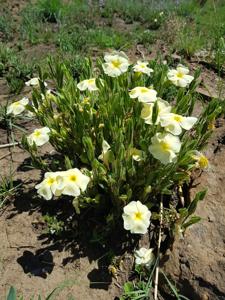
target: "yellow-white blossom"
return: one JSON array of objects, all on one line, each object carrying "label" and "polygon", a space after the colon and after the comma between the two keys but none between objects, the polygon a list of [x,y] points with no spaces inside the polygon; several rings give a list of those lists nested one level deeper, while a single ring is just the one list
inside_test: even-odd
[{"label": "yellow-white blossom", "polygon": [[140,150],[136,148],[131,148],[129,151],[129,155],[133,157],[132,158],[136,161],[141,161],[143,158],[143,151]]},{"label": "yellow-white blossom", "polygon": [[175,85],[181,87],[185,87],[189,85],[192,81],[194,78],[193,76],[189,75],[189,69],[185,67],[182,65],[178,65],[176,69],[169,70],[168,74],[167,75],[169,80]]},{"label": "yellow-white blossom", "polygon": [[82,173],[79,169],[75,168],[74,169],[70,169],[66,171],[61,172],[61,176],[59,178],[59,189],[61,190],[63,195],[67,195],[76,197],[80,195],[81,191],[83,192],[85,191],[90,180],[90,178]]},{"label": "yellow-white blossom", "polygon": [[28,144],[32,146],[34,143],[38,146],[42,146],[43,145],[49,141],[49,137],[50,129],[48,127],[44,127],[42,128],[33,130],[35,131],[27,137]]},{"label": "yellow-white blossom", "polygon": [[161,161],[161,163],[166,164],[171,163],[176,161],[176,154],[180,151],[181,145],[180,138],[169,133],[156,133],[156,135],[151,138],[151,143],[153,143],[149,146],[149,150],[153,157]]},{"label": "yellow-white blossom", "polygon": [[165,15],[164,14],[164,12],[162,11],[158,14],[161,16]]},{"label": "yellow-white blossom", "polygon": [[[33,77],[35,78],[31,78],[29,81],[25,82],[25,85],[28,86],[35,86],[39,85],[39,78],[37,77]],[[47,86],[47,83],[45,82],[44,81],[44,85]]]},{"label": "yellow-white blossom", "polygon": [[37,189],[37,193],[47,200],[48,200],[52,199],[53,195],[59,196],[61,195],[61,191],[59,188],[59,183],[60,173],[62,172],[46,172],[44,176],[44,180],[39,184],[34,187]]},{"label": "yellow-white blossom", "polygon": [[153,252],[154,249],[152,248],[148,249],[143,247],[134,252],[135,259],[135,263],[136,265],[140,265],[144,266],[148,268],[151,266],[155,259]]},{"label": "yellow-white blossom", "polygon": [[14,102],[7,107],[7,114],[19,115],[20,114],[26,109],[26,105],[30,102],[29,101],[27,97],[25,97],[19,101]]},{"label": "yellow-white blossom", "polygon": [[118,52],[120,53],[110,54],[106,54],[104,57],[105,62],[102,66],[105,73],[106,74],[109,76],[113,77],[117,77],[124,73],[128,70],[129,64],[129,62],[127,58],[124,53]]},{"label": "yellow-white blossom", "polygon": [[153,71],[154,70],[148,67],[148,62],[145,62],[137,61],[136,65],[133,66],[133,68],[134,72],[143,73],[148,75],[149,77],[150,75]]},{"label": "yellow-white blossom", "polygon": [[124,228],[132,233],[137,234],[143,234],[147,233],[148,228],[150,224],[150,219],[151,213],[146,205],[144,205],[139,201],[133,201],[124,207],[123,211],[124,211],[122,216],[124,223]]},{"label": "yellow-white blossom", "polygon": [[[159,124],[160,121],[162,116],[165,114],[166,114],[170,113],[171,109],[171,107],[168,102],[158,98],[157,101],[158,109],[158,113],[157,118],[155,124]],[[154,103],[143,103],[143,108],[141,112],[141,118],[144,119],[145,123],[148,124],[153,124],[152,120],[152,116],[153,112]]]},{"label": "yellow-white blossom", "polygon": [[161,126],[165,128],[165,130],[175,135],[180,135],[182,132],[182,128],[186,130],[190,130],[194,125],[197,121],[197,118],[195,117],[185,117],[178,114],[170,113],[168,114],[163,114],[165,115],[161,116],[160,121]]},{"label": "yellow-white blossom", "polygon": [[91,92],[93,91],[97,91],[98,89],[96,85],[96,79],[94,78],[89,78],[91,79],[84,80],[78,83],[77,86],[80,91],[84,91],[87,90]]},{"label": "yellow-white blossom", "polygon": [[109,151],[111,147],[110,146],[107,142],[108,141],[103,140],[102,145],[102,153],[99,155],[98,159],[102,160],[107,167],[109,163]]},{"label": "yellow-white blossom", "polygon": [[206,156],[202,153],[196,150],[195,150],[192,156],[192,157],[196,162],[196,167],[202,169],[207,169],[209,166],[209,162]]},{"label": "yellow-white blossom", "polygon": [[157,91],[153,90],[155,89],[151,89],[144,87],[134,87],[129,93],[130,97],[133,98],[138,98],[138,101],[143,102],[149,103],[154,102],[156,101],[157,97]]}]

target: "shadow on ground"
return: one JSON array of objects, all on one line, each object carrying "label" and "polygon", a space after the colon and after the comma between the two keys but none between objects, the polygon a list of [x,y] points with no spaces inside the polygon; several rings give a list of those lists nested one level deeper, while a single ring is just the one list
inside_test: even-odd
[{"label": "shadow on ground", "polygon": [[82,210],[80,215],[77,215],[72,204],[72,200],[67,198],[63,198],[59,201],[55,200],[47,201],[39,199],[35,190],[27,191],[21,189],[16,195],[11,209],[7,218],[12,219],[17,215],[26,212],[30,215],[36,213],[42,216],[55,217],[62,227],[58,232],[50,232],[49,228],[46,223],[42,221],[31,224],[37,234],[37,238],[41,243],[41,247],[38,249],[25,250],[21,256],[17,258],[17,263],[21,265],[24,273],[34,276],[45,278],[52,272],[55,266],[54,257],[54,251],[63,252],[69,254],[61,260],[63,267],[74,262],[83,257],[87,257],[89,262],[97,261],[97,266],[87,274],[90,284],[90,288],[107,290],[112,281],[112,277],[107,269],[113,256],[120,256],[127,252],[131,251],[137,243],[138,237],[132,237],[122,230],[122,222],[117,224],[113,231],[105,238],[104,234],[106,230],[106,225],[103,221],[103,211],[100,210],[96,215],[91,209]]}]

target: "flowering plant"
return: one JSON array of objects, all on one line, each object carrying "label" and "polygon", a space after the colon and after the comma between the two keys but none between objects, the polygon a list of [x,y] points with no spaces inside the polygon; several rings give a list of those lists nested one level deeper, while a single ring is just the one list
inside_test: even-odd
[{"label": "flowering plant", "polygon": [[[145,233],[150,223],[150,215],[155,221],[158,217],[160,199],[163,198],[163,206],[170,212],[165,218],[169,228],[182,231],[189,225],[198,221],[197,217],[190,217],[195,210],[197,201],[203,199],[204,193],[197,194],[193,201],[182,201],[173,195],[185,184],[189,184],[191,171],[202,166],[198,159],[205,160],[202,151],[212,131],[212,125],[221,109],[219,101],[213,99],[197,117],[192,115],[197,99],[196,88],[199,71],[195,72],[194,76],[188,75],[189,71],[186,67],[179,65],[175,71],[156,61],[131,64],[124,53],[112,53],[105,55],[104,60],[98,59],[94,68],[88,59],[83,72],[78,78],[74,79],[68,67],[61,63],[49,61],[49,72],[44,74],[39,70],[39,87],[33,87],[32,104],[27,105],[28,109],[35,114],[45,132],[40,144],[38,133],[23,138],[23,145],[30,152],[35,165],[48,170],[42,183],[36,186],[38,193],[46,199],[67,195],[73,198],[77,212],[86,207],[103,207],[105,211],[105,221],[110,226],[117,225],[123,214],[125,229],[135,233]],[[59,165],[51,167],[38,158],[38,146],[48,140],[61,157]],[[45,83],[48,78],[54,82],[54,89],[49,91]]]}]

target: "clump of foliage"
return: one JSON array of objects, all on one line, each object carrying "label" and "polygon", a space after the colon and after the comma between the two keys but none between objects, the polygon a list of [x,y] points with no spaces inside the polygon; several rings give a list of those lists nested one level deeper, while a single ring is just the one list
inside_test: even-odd
[{"label": "clump of foliage", "polygon": [[[39,294],[37,297],[33,296],[30,298],[29,299],[32,300],[36,299],[39,300],[51,300],[55,299],[56,296],[59,296],[60,292],[67,287],[70,287],[75,284],[75,282],[67,280],[66,281],[62,283],[59,285],[54,289],[45,297],[43,297]],[[8,293],[6,300],[24,300],[29,298],[25,297],[21,295],[18,295],[18,293],[15,287],[11,286]],[[74,300],[74,297],[70,295],[69,297],[68,295],[68,300]]]},{"label": "clump of foliage", "polygon": [[[202,7],[194,1],[188,1],[184,3],[177,7],[176,12],[178,19],[179,29],[176,38],[174,48],[189,57],[193,55],[196,51],[204,49],[208,51],[215,51],[219,48],[220,40],[224,37],[225,31],[224,15],[225,13],[225,6],[223,1],[219,1],[215,2],[211,1],[206,1]],[[172,18],[176,18],[176,16],[172,14]]]},{"label": "clump of foliage", "polygon": [[12,93],[19,93],[22,89],[24,86],[24,81],[25,81],[27,77],[31,76],[34,68],[31,64],[28,64],[24,63],[22,59],[18,57],[14,51],[8,47],[3,44],[0,43],[0,77],[5,76],[10,89],[11,94]]},{"label": "clump of foliage", "polygon": [[54,22],[52,23],[57,22],[58,18],[60,17],[60,13],[63,6],[62,1],[60,0],[50,0],[52,1],[44,0],[39,0],[37,3],[40,13],[40,17],[41,17],[43,21]]},{"label": "clump of foliage", "polygon": [[19,186],[19,184],[15,186],[13,180],[13,175],[11,170],[10,169],[10,174],[7,176],[0,176],[0,209],[14,196]]},{"label": "clump of foliage", "polygon": [[8,11],[3,10],[2,15],[0,11],[0,34],[1,40],[6,41],[10,41],[12,39],[13,35],[13,31],[14,29],[12,23],[12,17]]},{"label": "clump of foliage", "polygon": [[[107,233],[122,223],[122,211],[125,206],[140,202],[152,212],[152,218],[156,225],[160,217],[159,210],[160,201],[164,202],[164,224],[169,233],[182,232],[193,223],[199,221],[199,217],[193,216],[198,201],[204,198],[205,192],[199,193],[193,201],[180,199],[174,196],[183,185],[188,185],[192,170],[207,166],[207,160],[201,152],[212,132],[212,124],[222,109],[218,100],[211,101],[198,118],[191,117],[197,98],[196,89],[199,72],[196,72],[194,77],[187,75],[188,69],[179,66],[176,70],[169,70],[168,66],[154,61],[148,62],[139,62],[133,67],[123,54],[110,54],[105,57],[105,62],[98,60],[94,68],[90,60],[86,60],[82,75],[74,80],[73,73],[62,63],[49,61],[49,73],[39,73],[39,87],[33,89],[32,105],[26,107],[36,115],[42,127],[23,140],[24,147],[30,152],[34,161],[38,162],[38,147],[49,141],[61,156],[61,161],[57,169],[50,169],[47,163],[39,166],[47,171],[44,180],[36,187],[40,195],[47,199],[64,195],[71,195],[77,214],[82,209],[101,209],[103,222],[105,226],[102,232]],[[44,82],[47,78],[55,81],[55,91],[48,91]],[[131,226],[134,233],[144,233],[127,223],[126,229]],[[129,213],[124,212],[124,223],[129,217]],[[137,212],[135,222],[142,218]]]}]

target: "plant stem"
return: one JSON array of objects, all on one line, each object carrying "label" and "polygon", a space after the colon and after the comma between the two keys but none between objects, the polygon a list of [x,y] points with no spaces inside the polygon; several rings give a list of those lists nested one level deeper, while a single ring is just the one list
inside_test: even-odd
[{"label": "plant stem", "polygon": [[162,231],[163,215],[163,197],[161,194],[160,207],[160,221],[159,234],[158,241],[157,258],[158,258],[157,263],[155,275],[155,279],[154,296],[154,300],[157,300],[158,289],[158,285],[159,269],[159,264],[160,250],[162,235]]}]

